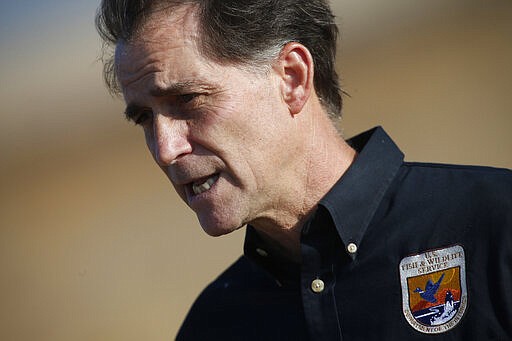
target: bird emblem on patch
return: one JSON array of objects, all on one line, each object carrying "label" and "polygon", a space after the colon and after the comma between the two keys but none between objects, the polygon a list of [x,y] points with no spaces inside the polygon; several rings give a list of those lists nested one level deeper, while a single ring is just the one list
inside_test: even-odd
[{"label": "bird emblem on patch", "polygon": [[417,331],[428,334],[436,334],[445,332],[455,327],[461,321],[467,306],[467,298],[465,264],[465,256],[463,246],[456,245],[446,248],[431,250],[402,259],[399,266],[401,283],[403,312],[406,320]]}]

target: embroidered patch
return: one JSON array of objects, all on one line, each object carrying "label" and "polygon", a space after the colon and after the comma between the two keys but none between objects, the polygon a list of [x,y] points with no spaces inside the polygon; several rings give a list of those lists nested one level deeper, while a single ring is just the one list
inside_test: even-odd
[{"label": "embroidered patch", "polygon": [[403,312],[406,319],[413,328],[423,333],[430,334],[436,334],[445,332],[456,326],[460,321],[467,307],[467,298],[465,264],[465,255],[462,246],[458,245],[451,247],[427,251],[423,253],[403,258],[399,265],[402,293]]}]

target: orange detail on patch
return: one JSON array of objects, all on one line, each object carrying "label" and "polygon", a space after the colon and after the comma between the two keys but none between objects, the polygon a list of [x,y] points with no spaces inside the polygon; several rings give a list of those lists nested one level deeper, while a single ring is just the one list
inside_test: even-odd
[{"label": "orange detail on patch", "polygon": [[[414,277],[407,278],[409,293],[409,305],[412,312],[413,312],[442,304],[445,302],[446,292],[449,291],[452,293],[454,301],[459,301],[461,297],[460,284],[460,268],[457,267],[452,268]],[[413,291],[417,288],[424,288],[425,284],[429,279],[433,282],[435,282],[441,277],[444,272],[445,276],[440,284],[439,289],[435,295],[437,301],[433,303],[427,301],[421,298],[420,294]]]}]

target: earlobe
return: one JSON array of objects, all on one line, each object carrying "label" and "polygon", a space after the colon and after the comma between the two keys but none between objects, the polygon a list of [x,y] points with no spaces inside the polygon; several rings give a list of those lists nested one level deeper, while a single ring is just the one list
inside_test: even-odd
[{"label": "earlobe", "polygon": [[291,115],[296,115],[300,113],[307,102],[311,93],[313,86],[314,65],[312,57],[308,49],[301,44],[295,42],[291,42],[284,46],[281,51],[277,65],[279,74],[281,78],[281,87],[282,97],[288,106]]}]

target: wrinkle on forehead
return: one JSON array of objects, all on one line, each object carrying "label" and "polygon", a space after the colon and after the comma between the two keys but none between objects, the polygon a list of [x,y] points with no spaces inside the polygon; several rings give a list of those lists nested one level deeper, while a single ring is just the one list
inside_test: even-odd
[{"label": "wrinkle on forehead", "polygon": [[[151,11],[144,23],[133,36],[129,41],[121,41],[116,45],[115,54],[115,62],[117,75],[122,87],[130,83],[134,82],[148,74],[162,71],[167,66],[162,61],[166,61],[165,54],[169,50],[184,48],[188,46],[192,47],[192,50],[197,52],[197,56],[201,57],[197,48],[198,33],[197,14],[196,6],[188,4],[188,5],[173,6],[172,8],[157,8]],[[123,77],[119,77],[122,73]]]}]

